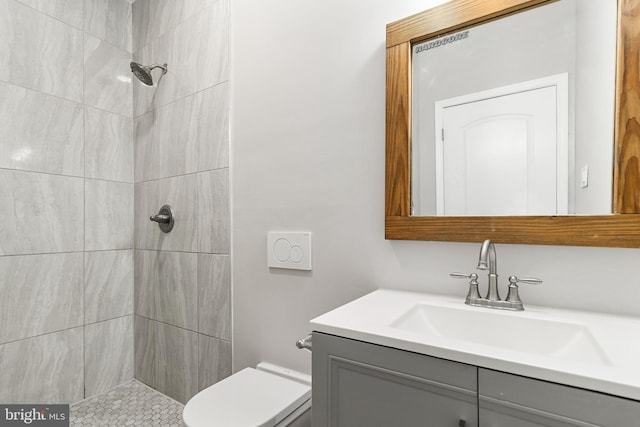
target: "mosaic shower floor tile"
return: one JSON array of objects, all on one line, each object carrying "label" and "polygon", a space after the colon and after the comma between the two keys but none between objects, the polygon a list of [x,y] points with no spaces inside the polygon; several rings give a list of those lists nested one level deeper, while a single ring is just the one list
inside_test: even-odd
[{"label": "mosaic shower floor tile", "polygon": [[124,426],[149,427],[183,427],[182,416],[183,405],[136,380],[131,380],[107,392],[92,397],[74,404],[70,405],[70,427]]}]

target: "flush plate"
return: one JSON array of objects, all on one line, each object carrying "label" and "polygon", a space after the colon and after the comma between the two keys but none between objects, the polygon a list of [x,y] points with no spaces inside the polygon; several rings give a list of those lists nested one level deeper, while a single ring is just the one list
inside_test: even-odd
[{"label": "flush plate", "polygon": [[312,255],[311,232],[268,232],[267,237],[267,253],[268,267],[275,268],[290,269],[310,271],[312,268]]}]

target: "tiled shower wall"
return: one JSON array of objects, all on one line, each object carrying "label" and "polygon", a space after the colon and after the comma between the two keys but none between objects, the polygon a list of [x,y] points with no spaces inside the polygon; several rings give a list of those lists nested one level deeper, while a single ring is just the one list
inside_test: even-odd
[{"label": "tiled shower wall", "polygon": [[[168,73],[162,76],[159,68],[153,71],[156,86],[147,88],[135,81],[133,87],[135,170],[135,378],[184,403],[198,391],[231,373],[229,158],[228,58],[229,54],[229,0],[194,0],[178,1],[138,0],[133,3],[133,34],[134,60],[146,64],[168,64]],[[172,205],[176,216],[174,229],[166,235],[149,218],[165,204]]]},{"label": "tiled shower wall", "polygon": [[101,392],[134,376],[133,325],[133,204],[134,190],[132,96],[128,64],[132,52],[131,5],[127,0],[0,0],[0,388],[0,403],[71,403]]}]

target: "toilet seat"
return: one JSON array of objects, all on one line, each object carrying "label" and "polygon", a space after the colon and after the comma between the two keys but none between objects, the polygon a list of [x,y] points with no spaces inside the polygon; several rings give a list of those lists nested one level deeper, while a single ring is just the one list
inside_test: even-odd
[{"label": "toilet seat", "polygon": [[186,404],[183,413],[183,422],[190,427],[209,426],[232,427],[270,427],[275,426],[291,413],[306,403],[311,398],[311,386],[252,368],[246,368],[233,375],[199,392]]}]

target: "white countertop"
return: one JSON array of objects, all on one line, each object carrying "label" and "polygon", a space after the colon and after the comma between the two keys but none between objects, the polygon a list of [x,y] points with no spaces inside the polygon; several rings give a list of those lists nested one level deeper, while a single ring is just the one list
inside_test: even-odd
[{"label": "white countertop", "polygon": [[[640,400],[640,322],[639,318],[525,305],[525,311],[514,312],[466,306],[463,298],[403,291],[380,289],[311,320],[311,330],[470,364],[482,367]],[[499,325],[476,333],[469,339],[452,338],[444,332],[424,331],[398,327],[412,310],[424,305],[448,310],[462,319],[466,319],[492,312],[491,318],[499,321]],[[544,347],[550,338],[527,330],[515,337],[508,327],[512,319],[514,324],[525,320],[530,324],[556,322],[573,325],[584,326],[588,329],[588,340],[594,342],[600,356],[591,361],[589,357],[560,356],[556,353],[545,354]],[[540,348],[540,351],[519,350],[498,344],[503,340],[525,340],[525,348]],[[460,329],[466,325],[445,325],[454,327]]]}]

